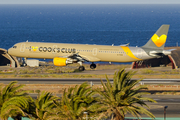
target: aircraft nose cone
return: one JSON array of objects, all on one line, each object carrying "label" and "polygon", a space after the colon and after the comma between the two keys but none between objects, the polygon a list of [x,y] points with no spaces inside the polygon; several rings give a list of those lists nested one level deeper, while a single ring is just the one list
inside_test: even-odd
[{"label": "aircraft nose cone", "polygon": [[9,48],[7,52],[9,52],[7,53],[11,55],[13,50],[11,49],[13,48]]}]

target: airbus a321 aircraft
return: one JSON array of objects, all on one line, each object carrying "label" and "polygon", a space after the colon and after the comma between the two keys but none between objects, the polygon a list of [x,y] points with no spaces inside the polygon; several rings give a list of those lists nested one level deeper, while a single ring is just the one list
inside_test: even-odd
[{"label": "airbus a321 aircraft", "polygon": [[171,50],[164,50],[164,47],[166,40],[169,28],[169,25],[162,25],[150,39],[144,46],[140,47],[129,47],[129,45],[110,46],[106,45],[98,45],[78,44],[74,44],[54,43],[32,42],[23,42],[15,44],[12,48],[8,49],[8,53],[13,56],[27,58],[36,58],[49,59],[53,59],[53,62],[55,66],[65,66],[69,64],[75,63],[79,63],[80,65],[79,70],[81,71],[85,70],[84,66],[82,66],[82,63],[86,61],[89,62],[93,62],[90,66],[91,70],[92,69],[96,68],[96,64],[93,63],[98,61],[113,62],[129,62],[140,61],[148,59],[156,58],[171,54]]}]

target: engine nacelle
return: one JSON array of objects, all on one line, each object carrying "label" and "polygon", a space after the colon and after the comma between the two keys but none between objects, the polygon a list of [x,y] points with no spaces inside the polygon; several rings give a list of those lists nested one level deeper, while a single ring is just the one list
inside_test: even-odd
[{"label": "engine nacelle", "polygon": [[65,58],[55,57],[53,60],[54,65],[57,66],[66,66],[67,64],[67,58]]}]

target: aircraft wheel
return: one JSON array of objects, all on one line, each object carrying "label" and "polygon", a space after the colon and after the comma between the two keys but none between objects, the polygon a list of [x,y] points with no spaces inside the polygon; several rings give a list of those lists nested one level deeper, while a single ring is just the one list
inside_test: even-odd
[{"label": "aircraft wheel", "polygon": [[80,66],[79,69],[79,71],[84,71],[85,69],[85,67],[84,66]]},{"label": "aircraft wheel", "polygon": [[23,65],[24,67],[28,65],[26,64],[25,62]]},{"label": "aircraft wheel", "polygon": [[96,68],[96,64],[91,64],[90,67],[91,69],[95,69]]}]

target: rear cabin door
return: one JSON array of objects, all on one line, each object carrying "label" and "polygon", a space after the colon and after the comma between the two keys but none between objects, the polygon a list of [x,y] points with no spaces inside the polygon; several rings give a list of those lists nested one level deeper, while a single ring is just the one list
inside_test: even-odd
[{"label": "rear cabin door", "polygon": [[93,51],[92,53],[95,57],[97,54],[97,48],[93,48]]},{"label": "rear cabin door", "polygon": [[138,49],[137,52],[137,56],[138,58],[142,58],[142,49]]}]

